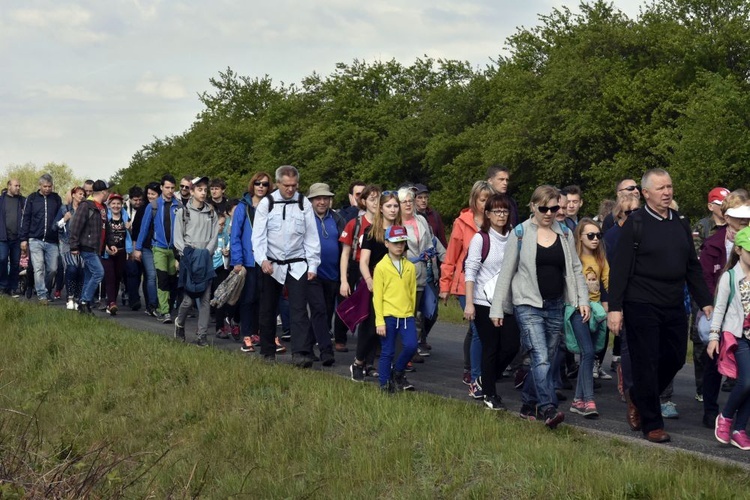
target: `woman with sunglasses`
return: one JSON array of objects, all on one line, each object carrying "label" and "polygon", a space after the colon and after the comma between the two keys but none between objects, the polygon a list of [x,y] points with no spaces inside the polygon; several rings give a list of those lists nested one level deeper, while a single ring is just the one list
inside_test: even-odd
[{"label": "woman with sunglasses", "polygon": [[[576,250],[582,265],[583,273],[588,289],[588,297],[593,309],[599,310],[602,320],[606,319],[605,310],[601,303],[601,284],[607,291],[609,286],[609,269],[602,240],[602,234],[599,225],[590,218],[584,218],[579,223],[575,231]],[[582,315],[575,310],[570,317],[570,322],[580,354],[580,364],[574,398],[570,411],[588,418],[595,418],[599,416],[594,399],[594,382],[593,378],[596,341],[599,334],[606,335],[606,323],[604,323],[604,331],[592,330],[589,322],[582,321]]]},{"label": "woman with sunglasses", "polygon": [[502,399],[496,392],[496,381],[518,352],[520,344],[518,327],[512,314],[505,315],[503,327],[496,327],[490,320],[489,313],[492,299],[485,294],[485,286],[500,272],[511,228],[510,220],[511,202],[507,195],[497,193],[490,196],[485,205],[485,219],[480,232],[474,235],[470,243],[465,264],[466,288],[466,305],[464,309],[464,319],[474,322],[482,344],[481,377],[481,385],[484,396],[484,403],[489,409],[496,410],[504,409]]},{"label": "woman with sunglasses", "polygon": [[559,410],[550,365],[555,356],[563,328],[563,306],[568,304],[577,309],[584,321],[588,321],[590,314],[588,292],[575,246],[574,239],[569,230],[555,221],[555,215],[561,208],[558,202],[559,192],[554,186],[544,185],[535,189],[530,202],[532,216],[510,234],[489,315],[496,327],[503,326],[505,314],[514,314],[521,333],[521,341],[531,360],[531,370],[523,385],[520,417],[534,421],[540,414],[548,428],[554,428],[564,420],[564,414]]},{"label": "woman with sunglasses", "polygon": [[[382,191],[379,202],[379,209],[376,213],[371,226],[365,231],[362,244],[359,267],[363,279],[359,286],[367,286],[369,290],[373,291],[373,273],[375,267],[388,253],[385,243],[385,230],[392,225],[401,225],[400,205],[397,191]],[[365,377],[365,365],[367,358],[371,359],[379,341],[375,326],[375,316],[372,301],[370,299],[370,314],[358,327],[357,343],[354,363],[350,367],[351,378],[355,381],[363,381]]]},{"label": "woman with sunglasses", "polygon": [[[471,240],[483,225],[485,218],[485,206],[487,199],[496,192],[487,181],[478,181],[473,184],[469,197],[469,207],[462,210],[459,215],[454,221],[445,258],[441,264],[440,285],[439,297],[447,304],[449,294],[457,297],[462,309],[466,307],[465,286],[465,274],[464,263]],[[470,322],[464,341],[464,365],[463,382],[469,386],[469,396],[482,400],[483,396],[480,385],[476,381],[481,374],[481,342],[473,322]]]}]

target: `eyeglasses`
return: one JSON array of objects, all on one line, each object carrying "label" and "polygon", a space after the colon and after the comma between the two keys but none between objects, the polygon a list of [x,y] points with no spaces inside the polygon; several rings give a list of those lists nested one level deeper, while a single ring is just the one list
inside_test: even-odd
[{"label": "eyeglasses", "polygon": [[191,189],[191,186],[189,185],[180,185],[180,189],[183,190],[187,190]]},{"label": "eyeglasses", "polygon": [[618,192],[623,191],[627,191],[631,192],[639,189],[640,188],[636,185],[633,185],[629,186],[619,189]]},{"label": "eyeglasses", "polygon": [[594,239],[601,240],[603,235],[602,234],[601,232],[595,232],[597,233],[591,232],[590,233],[586,233],[586,238],[587,236],[588,240],[593,241]]},{"label": "eyeglasses", "polygon": [[270,186],[270,182],[266,181],[256,181],[253,183],[255,187],[256,186],[268,187]]},{"label": "eyeglasses", "polygon": [[496,216],[508,216],[509,214],[509,210],[505,209],[497,209],[493,210],[490,210],[489,212]]},{"label": "eyeglasses", "polygon": [[558,212],[559,211],[561,207],[558,205],[557,205],[550,207],[542,206],[538,206],[537,209],[538,209],[540,213],[545,214],[549,212],[553,213],[553,214]]},{"label": "eyeglasses", "polygon": [[408,199],[401,200],[400,203],[409,204],[413,204],[414,200],[410,198],[406,198]]}]

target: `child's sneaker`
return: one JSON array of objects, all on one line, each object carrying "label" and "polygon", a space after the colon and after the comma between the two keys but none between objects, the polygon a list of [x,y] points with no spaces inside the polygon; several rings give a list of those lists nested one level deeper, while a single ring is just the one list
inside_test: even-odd
[{"label": "child's sneaker", "polygon": [[581,399],[574,399],[572,403],[569,412],[574,413],[581,415],[585,415],[585,409],[586,403]]},{"label": "child's sneaker", "polygon": [[734,446],[742,450],[746,451],[750,450],[750,438],[743,429],[739,431],[733,431],[730,442]]},{"label": "child's sneaker", "polygon": [[476,381],[472,382],[469,387],[469,396],[475,399],[484,399],[484,394],[482,390],[481,383],[481,378],[477,378]]},{"label": "child's sneaker", "polygon": [[597,418],[599,415],[595,402],[593,401],[586,401],[584,404],[584,412],[583,414],[585,418]]},{"label": "child's sneaker", "polygon": [[725,444],[730,443],[731,435],[732,419],[725,418],[721,413],[716,417],[715,428],[715,436],[718,441]]},{"label": "child's sneaker", "polygon": [[287,348],[282,344],[278,336],[275,339],[276,353],[278,354],[282,354],[287,352]]},{"label": "child's sneaker", "polygon": [[252,343],[251,338],[252,337],[244,337],[243,342],[240,349],[242,353],[243,352],[248,353],[255,352],[255,349]]}]

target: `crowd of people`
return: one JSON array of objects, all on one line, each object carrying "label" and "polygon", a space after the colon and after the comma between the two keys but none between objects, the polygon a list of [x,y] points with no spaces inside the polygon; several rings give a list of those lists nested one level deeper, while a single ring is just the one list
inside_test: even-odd
[{"label": "crowd of people", "polygon": [[[330,366],[349,351],[349,339],[356,338],[355,351],[347,361],[353,381],[376,380],[384,392],[415,390],[405,375],[430,356],[429,334],[438,317],[437,301],[457,298],[467,322],[462,379],[470,395],[492,410],[506,409],[495,384],[502,376],[512,376],[523,397],[519,415],[554,428],[564,420],[562,388],[575,390],[569,411],[587,418],[599,417],[594,391],[609,375],[602,365],[613,333],[612,364],[630,428],[654,443],[670,441],[664,421],[679,414],[671,399],[673,378],[686,361],[688,340],[692,341],[697,399],[703,403],[703,423],[720,441],[750,451],[746,427],[750,415],[750,198],[746,190],[710,189],[707,200],[708,216],[692,226],[677,210],[670,173],[660,169],[648,170],[639,181],[624,178],[616,184],[613,200],[602,201],[594,217],[579,216],[586,200],[579,186],[537,186],[527,205],[520,205],[508,194],[510,171],[495,165],[469,189],[468,205],[453,222],[448,240],[442,216],[430,206],[428,187],[406,182],[393,191],[355,180],[348,186],[348,206],[334,211],[330,185],[313,182],[305,196],[299,190],[300,172],[294,166],[281,166],[274,173],[255,172],[242,199],[227,199],[224,180],[188,175],[178,181],[171,175],[118,195],[102,180],[88,181],[61,196],[54,192],[52,176],[41,176],[36,190],[24,198],[19,181],[12,178],[0,198],[0,293],[35,298],[41,305],[65,297],[67,309],[90,315],[98,308],[113,316],[124,306],[174,325],[174,337],[185,342],[188,319],[197,316],[194,345],[209,346],[208,335],[238,340],[242,352],[257,352],[268,361],[289,349],[297,367]],[[211,306],[212,296],[227,279],[242,276],[238,301]],[[722,386],[731,392],[723,410],[717,403]],[[353,324],[346,314],[358,308],[362,312]]]}]

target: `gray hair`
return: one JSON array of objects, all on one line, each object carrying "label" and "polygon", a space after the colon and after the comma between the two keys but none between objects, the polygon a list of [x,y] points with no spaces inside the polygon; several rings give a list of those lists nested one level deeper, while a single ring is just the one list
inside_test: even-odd
[{"label": "gray hair", "polygon": [[277,183],[280,183],[283,176],[292,177],[299,179],[299,173],[298,169],[293,166],[289,165],[285,165],[276,169],[275,174],[275,179]]},{"label": "gray hair", "polygon": [[662,176],[671,177],[667,171],[661,168],[653,168],[645,172],[641,180],[641,185],[642,189],[650,189],[650,184],[651,178],[655,176]]},{"label": "gray hair", "polygon": [[407,198],[411,198],[413,201],[415,197],[413,190],[412,189],[407,187],[403,187],[398,190],[398,198],[400,202],[404,202]]},{"label": "gray hair", "polygon": [[41,175],[38,182],[39,182],[40,187],[42,184],[53,184],[53,180],[52,176],[48,173],[44,173],[46,174]]}]

